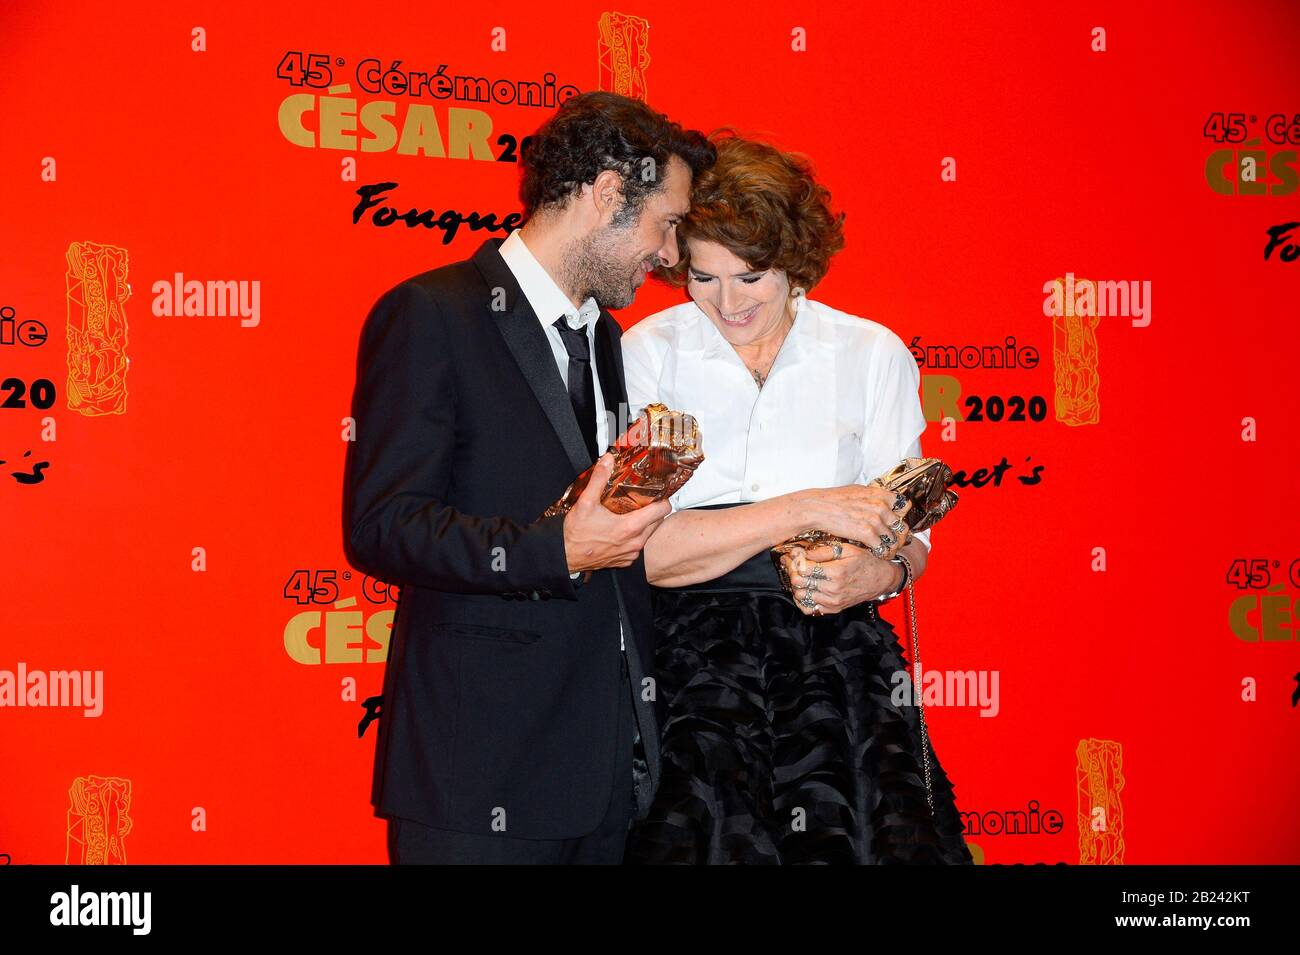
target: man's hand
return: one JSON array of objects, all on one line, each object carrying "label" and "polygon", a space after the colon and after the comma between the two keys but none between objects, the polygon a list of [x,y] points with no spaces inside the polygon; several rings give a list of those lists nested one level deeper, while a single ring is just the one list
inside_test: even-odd
[{"label": "man's hand", "polygon": [[607,567],[625,567],[634,563],[649,537],[671,511],[669,501],[661,501],[619,516],[605,508],[599,499],[613,468],[613,455],[607,452],[596,463],[588,484],[564,518],[563,527],[566,556],[570,573]]}]

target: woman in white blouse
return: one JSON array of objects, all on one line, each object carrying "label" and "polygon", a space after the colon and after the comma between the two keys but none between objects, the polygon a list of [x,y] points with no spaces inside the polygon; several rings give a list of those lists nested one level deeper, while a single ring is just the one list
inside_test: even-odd
[{"label": "woman in white blouse", "polygon": [[[705,461],[671,501],[673,511],[646,544],[644,561],[653,592],[663,775],[652,811],[628,836],[629,863],[971,862],[949,781],[931,749],[932,809],[928,806],[916,708],[893,702],[894,676],[906,666],[895,632],[875,608],[926,571],[931,531],[908,534],[901,497],[865,484],[908,456],[918,457],[925,423],[918,398],[919,370],[906,345],[892,330],[807,297],[843,244],[841,225],[804,157],[726,134],[714,137],[719,161],[694,183],[691,212],[678,228],[680,262],[660,276],[688,291],[690,300],[640,321],[621,337],[629,404],[633,412],[654,401],[694,415],[700,424]],[[800,533],[817,529],[878,546],[810,549],[786,564],[795,586],[793,597],[781,587],[768,550]]]}]

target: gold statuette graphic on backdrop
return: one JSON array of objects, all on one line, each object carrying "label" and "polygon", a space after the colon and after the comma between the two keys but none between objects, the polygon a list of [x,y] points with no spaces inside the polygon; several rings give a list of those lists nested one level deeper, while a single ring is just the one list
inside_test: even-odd
[{"label": "gold statuette graphic on backdrop", "polygon": [[1124,861],[1124,833],[1123,810],[1119,794],[1126,784],[1122,772],[1122,746],[1119,742],[1089,738],[1080,742],[1076,748],[1077,812],[1079,843],[1079,864],[1106,865],[1122,865]]},{"label": "gold statuette graphic on backdrop", "polygon": [[647,92],[646,70],[650,61],[648,49],[649,23],[646,19],[616,12],[604,12],[598,20],[598,89],[618,93],[631,98],[645,99]]},{"label": "gold statuette graphic on backdrop", "polygon": [[126,250],[113,246],[74,241],[67,250],[67,401],[68,408],[89,416],[126,413],[126,375],[128,368],[125,302],[131,295]]},{"label": "gold statuette graphic on backdrop", "polygon": [[127,864],[123,838],[132,830],[131,809],[131,780],[118,777],[91,776],[76,777],[69,791],[70,806],[68,810],[66,864],[82,865]]},{"label": "gold statuette graphic on backdrop", "polygon": [[[620,514],[629,512],[670,497],[686,483],[704,459],[697,422],[691,415],[669,410],[664,404],[652,403],[646,407],[629,427],[610,447],[614,460],[612,471],[600,498],[607,510]],[[588,484],[595,465],[593,464],[574,480],[559,499],[545,510],[542,516],[549,517],[567,513]]]},{"label": "gold statuette graphic on backdrop", "polygon": [[[1053,352],[1056,420],[1073,426],[1099,423],[1099,350],[1096,333],[1100,319],[1096,314],[1086,315],[1075,314],[1075,294],[1061,294],[1062,314],[1052,317],[1052,348]],[[1095,302],[1096,284],[1088,280],[1072,279],[1073,290],[1089,286]],[[1063,279],[1056,279],[1063,290],[1071,288]]]}]

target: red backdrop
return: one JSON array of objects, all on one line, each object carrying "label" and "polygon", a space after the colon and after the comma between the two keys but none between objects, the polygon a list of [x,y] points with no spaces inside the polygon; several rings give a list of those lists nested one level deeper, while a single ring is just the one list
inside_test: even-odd
[{"label": "red backdrop", "polygon": [[[946,4],[796,5],[754,0],[739,8],[675,2],[618,6],[626,27],[601,40],[602,4],[364,7],[343,3],[97,4],[8,0],[0,17],[6,131],[0,154],[4,254],[0,258],[0,507],[4,532],[0,642],[0,851],[16,862],[385,862],[384,829],[368,805],[376,729],[357,735],[363,700],[380,692],[391,600],[345,564],[340,523],[344,436],[361,322],[377,295],[410,275],[473,254],[488,233],[353,222],[358,187],[388,182],[386,206],[506,215],[519,209],[511,143],[534,131],[553,110],[509,101],[525,87],[630,90],[682,123],[705,130],[726,123],[808,154],[846,219],[847,245],[814,298],[887,324],[923,355],[924,450],[969,477],[956,512],[933,531],[934,556],[917,592],[925,667],[999,675],[996,716],[962,705],[932,706],[926,719],[983,862],[1300,862],[1296,767],[1300,523],[1295,514],[1297,292],[1300,268],[1285,239],[1264,256],[1270,228],[1300,219],[1296,4]],[[1063,275],[1149,287],[1145,317],[1105,316],[1082,352],[1055,352],[1043,285]],[[254,316],[165,314],[174,275],[259,290]],[[485,103],[409,89],[445,64],[444,76],[506,80]],[[444,155],[401,149],[383,135],[385,113],[407,143],[424,115],[444,138]],[[651,283],[618,318],[625,327],[680,300],[681,293]],[[88,671],[81,696],[50,694],[41,699],[32,672]],[[1036,367],[995,368],[971,357],[1011,336]],[[490,154],[476,158],[453,129],[484,122],[477,110],[491,121]],[[643,42],[649,58],[632,73],[602,74],[601,63]],[[399,64],[409,88],[366,73],[368,59]],[[948,368],[927,347],[976,345]],[[1048,824],[1036,833],[1007,832],[1030,817]],[[131,296],[95,305],[123,281]]]}]

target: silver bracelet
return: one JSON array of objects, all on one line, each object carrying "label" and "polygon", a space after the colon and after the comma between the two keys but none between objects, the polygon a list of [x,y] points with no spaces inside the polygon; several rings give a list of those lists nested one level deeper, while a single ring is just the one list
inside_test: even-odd
[{"label": "silver bracelet", "polygon": [[907,559],[899,554],[894,555],[889,562],[898,564],[903,570],[903,575],[901,583],[894,592],[886,594],[882,594],[873,599],[877,602],[882,602],[898,596],[906,589],[912,578],[910,563]]}]

